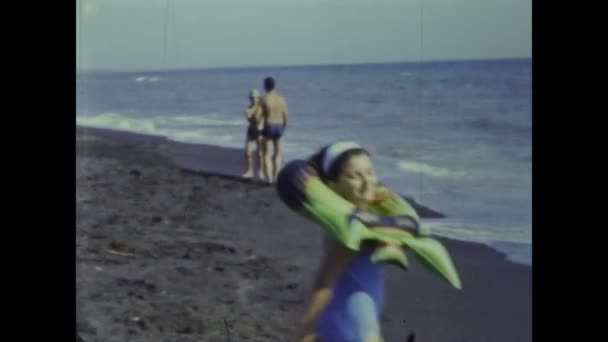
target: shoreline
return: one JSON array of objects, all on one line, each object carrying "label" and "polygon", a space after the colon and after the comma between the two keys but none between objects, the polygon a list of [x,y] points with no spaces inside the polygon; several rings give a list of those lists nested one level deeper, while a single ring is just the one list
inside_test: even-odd
[{"label": "shoreline", "polygon": [[[87,130],[97,135],[132,143],[148,142],[162,145],[158,152],[169,158],[179,167],[188,172],[203,175],[220,177],[236,181],[266,184],[258,179],[246,179],[241,176],[244,169],[243,156],[243,149],[206,144],[178,142],[163,136],[137,133],[126,131],[77,126],[79,132]],[[446,215],[415,201],[412,196],[401,194],[406,200],[412,204],[422,218],[431,218],[436,219],[445,218]],[[258,163],[254,157],[254,170]],[[202,154],[206,158],[199,158]]]},{"label": "shoreline", "polygon": [[[109,139],[114,139],[123,143],[141,143],[151,146],[156,146],[154,150],[170,160],[185,172],[202,176],[212,176],[239,182],[257,184],[263,186],[269,186],[259,179],[245,179],[240,176],[244,169],[243,152],[241,148],[226,147],[218,145],[192,143],[175,141],[165,136],[132,132],[124,130],[116,130],[104,128],[81,126],[77,125],[78,135],[87,132],[93,135]],[[415,197],[405,194],[400,194],[413,205],[422,219],[440,220],[449,216],[415,201]],[[505,260],[524,266],[533,267],[526,262],[510,260],[507,254],[486,243],[453,238],[437,235],[440,239],[481,245],[489,248],[504,256]],[[254,169],[257,164],[254,157]]]}]

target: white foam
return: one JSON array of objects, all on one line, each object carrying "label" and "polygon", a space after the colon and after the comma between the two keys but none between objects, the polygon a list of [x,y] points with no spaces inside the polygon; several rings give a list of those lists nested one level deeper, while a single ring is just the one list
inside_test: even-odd
[{"label": "white foam", "polygon": [[160,115],[152,117],[138,118],[112,112],[108,112],[93,116],[77,116],[77,124],[106,128],[121,128],[129,130],[134,129],[141,129],[153,131],[159,128],[176,128],[181,127],[185,129],[199,128],[203,128],[211,126],[246,126],[247,122],[243,119],[233,119],[231,120],[211,118],[207,114],[195,115],[188,115],[166,116]]},{"label": "white foam", "polygon": [[179,116],[164,117],[160,117],[160,119],[168,121],[177,122],[188,125],[200,125],[204,126],[208,125],[215,126],[244,126],[248,125],[243,115],[243,118],[239,117],[236,119],[231,120],[210,118],[208,115],[200,116],[202,115],[177,115]]},{"label": "white foam", "polygon": [[[178,116],[172,117],[164,116],[160,116],[145,118],[137,118],[125,116],[118,113],[109,112],[94,116],[77,116],[76,123],[81,126],[101,128],[153,135],[163,136],[178,142],[212,144],[234,147],[240,146],[241,139],[235,135],[214,133],[213,126],[224,125],[237,125],[235,121],[227,120],[212,119],[199,116]],[[238,125],[246,125],[244,123],[239,123]]]},{"label": "white foam", "polygon": [[[422,224],[424,227],[429,228],[432,235],[444,237],[462,241],[483,244],[492,248],[504,254],[508,260],[518,263],[532,265],[531,248],[532,244],[531,231],[531,227],[502,227],[494,225],[490,228],[478,225],[459,223],[440,220],[429,220],[430,222],[423,219]],[[506,246],[501,243],[514,244],[515,246]]]},{"label": "white foam", "polygon": [[140,83],[144,83],[157,82],[161,79],[159,77],[155,77],[143,76],[143,75],[135,78],[135,82]]},{"label": "white foam", "polygon": [[405,161],[397,161],[397,167],[401,170],[406,172],[415,173],[419,173],[434,177],[441,178],[471,178],[466,172],[462,171],[455,171],[444,168],[438,167],[423,163],[419,162]]},{"label": "white foam", "polygon": [[426,227],[429,228],[432,234],[457,240],[480,243],[486,244],[490,244],[494,242],[503,242],[523,244],[532,244],[531,231],[531,227],[509,227],[496,225],[491,227],[475,224],[469,224],[457,222],[452,222],[446,219],[434,220],[423,220],[422,224]]},{"label": "white foam", "polygon": [[78,125],[119,130],[131,131],[139,133],[154,134],[157,130],[157,129],[153,120],[130,118],[124,116],[118,113],[109,112],[94,116],[77,116],[76,121]]}]

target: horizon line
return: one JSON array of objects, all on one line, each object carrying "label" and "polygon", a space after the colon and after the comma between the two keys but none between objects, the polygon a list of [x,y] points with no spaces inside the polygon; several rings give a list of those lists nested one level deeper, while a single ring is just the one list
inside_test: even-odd
[{"label": "horizon line", "polygon": [[231,66],[214,66],[210,67],[200,66],[165,68],[122,69],[98,68],[76,68],[76,73],[130,73],[153,72],[175,72],[213,70],[251,69],[269,69],[292,68],[323,67],[348,66],[377,65],[404,64],[424,64],[441,63],[464,62],[499,61],[522,60],[531,60],[532,56],[524,57],[507,57],[485,58],[442,59],[421,61],[389,61],[367,62],[337,63],[298,64],[251,65]]}]

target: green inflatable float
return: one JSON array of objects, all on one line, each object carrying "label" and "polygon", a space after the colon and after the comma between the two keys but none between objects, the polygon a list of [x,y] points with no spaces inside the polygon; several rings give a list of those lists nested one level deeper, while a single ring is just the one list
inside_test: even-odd
[{"label": "green inflatable float", "polygon": [[334,192],[321,181],[315,169],[304,160],[295,160],[288,163],[280,172],[277,179],[277,191],[280,197],[287,206],[317,223],[334,239],[351,250],[359,250],[363,244],[374,244],[375,250],[372,256],[372,262],[394,264],[404,269],[408,269],[408,262],[404,250],[411,252],[421,265],[438,275],[457,289],[461,289],[461,281],[447,250],[440,242],[430,237],[429,232],[420,228],[418,215],[412,206],[399,195],[382,186],[378,191],[375,202],[364,208],[358,208]]}]

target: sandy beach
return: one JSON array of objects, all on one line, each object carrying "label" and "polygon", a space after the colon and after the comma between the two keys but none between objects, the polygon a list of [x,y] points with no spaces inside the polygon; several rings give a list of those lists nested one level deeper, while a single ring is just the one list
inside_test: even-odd
[{"label": "sandy beach", "polygon": [[[165,138],[79,127],[76,136],[77,157],[77,329],[84,342],[129,341],[197,342],[204,341],[289,341],[289,332],[301,315],[310,292],[313,274],[319,262],[322,230],[290,210],[279,199],[274,188],[256,181],[246,181],[237,177],[245,170],[242,150],[173,142]],[[532,273],[530,267],[507,261],[504,256],[486,246],[441,238],[449,250],[460,273],[464,290],[456,291],[412,261],[408,272],[387,265],[386,308],[381,321],[386,342],[404,341],[411,332],[421,342],[524,342],[532,340]],[[436,214],[428,208],[418,207],[421,216],[428,217]]]}]

